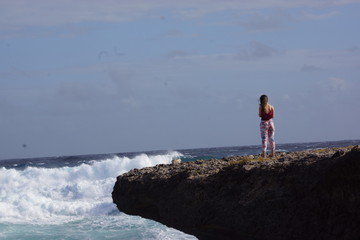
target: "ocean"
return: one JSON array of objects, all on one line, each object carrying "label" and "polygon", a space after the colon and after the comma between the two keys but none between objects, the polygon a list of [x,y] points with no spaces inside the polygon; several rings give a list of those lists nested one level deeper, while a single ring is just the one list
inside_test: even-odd
[{"label": "ocean", "polygon": [[[235,147],[227,147],[175,150],[171,151],[156,151],[146,152],[53,157],[45,158],[0,160],[0,239],[17,239],[36,240],[45,239],[60,240],[127,239],[144,239],[148,240],[179,239],[196,239],[195,237],[153,221],[136,216],[130,216],[120,212],[112,202],[111,194],[117,176],[135,168],[140,168],[162,164],[169,164],[174,159],[180,158],[183,162],[237,155],[255,155],[261,152],[260,146],[239,146]],[[349,140],[345,141],[279,144],[276,151],[297,151],[329,147],[339,147],[360,144],[360,140]]]}]

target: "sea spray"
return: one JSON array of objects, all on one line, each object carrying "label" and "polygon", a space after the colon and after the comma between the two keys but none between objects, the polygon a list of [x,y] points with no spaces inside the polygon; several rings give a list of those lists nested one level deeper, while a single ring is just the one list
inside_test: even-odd
[{"label": "sea spray", "polygon": [[69,221],[73,221],[88,216],[98,216],[107,215],[117,209],[112,203],[111,193],[116,177],[121,174],[134,168],[141,168],[158,164],[165,164],[170,163],[172,159],[181,155],[180,153],[172,152],[166,155],[149,156],[145,154],[141,154],[131,159],[127,157],[115,157],[101,161],[90,161],[89,164],[81,164],[80,166],[72,167],[51,168],[29,167],[21,171],[10,169],[0,168],[0,175],[1,184],[0,197],[0,222],[16,222],[21,223],[25,222],[40,223],[52,223],[57,224]]},{"label": "sea spray", "polygon": [[48,167],[46,163],[36,165],[39,167],[27,167],[21,170],[14,168],[0,168],[0,239],[103,239],[106,235],[106,239],[194,239],[194,237],[184,234],[174,229],[168,228],[158,223],[135,216],[129,216],[119,212],[112,202],[111,193],[117,176],[132,169],[170,163],[172,159],[182,157],[179,152],[170,152],[162,155],[154,155],[140,154],[133,157],[122,157],[116,156],[98,161],[91,160],[73,167],[64,167],[62,162],[59,167]]}]

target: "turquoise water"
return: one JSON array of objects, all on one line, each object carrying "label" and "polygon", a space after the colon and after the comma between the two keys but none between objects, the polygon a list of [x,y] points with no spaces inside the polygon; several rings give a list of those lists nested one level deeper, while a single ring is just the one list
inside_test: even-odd
[{"label": "turquoise water", "polygon": [[1,233],[0,234],[0,239],[5,239],[16,240],[20,239],[35,240],[43,239],[64,240],[86,239],[90,240],[107,239],[170,239],[197,239],[192,236],[186,234],[153,221],[147,220],[139,217],[129,216],[123,214],[118,214],[118,216],[88,217],[66,223],[52,224],[8,223],[4,224],[0,224]]}]

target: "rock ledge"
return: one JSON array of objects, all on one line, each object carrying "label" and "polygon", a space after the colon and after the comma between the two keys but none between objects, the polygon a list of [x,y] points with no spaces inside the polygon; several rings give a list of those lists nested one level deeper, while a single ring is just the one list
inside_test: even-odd
[{"label": "rock ledge", "polygon": [[317,239],[339,239],[348,240],[360,239],[360,146],[326,149],[287,153],[279,153],[276,159],[263,159],[257,156],[232,157],[176,164],[160,165],[153,167],[132,170],[118,177],[112,194],[113,200],[119,210],[127,214],[136,215],[151,219],[195,236],[200,239],[241,239],[246,240],[281,239]]}]

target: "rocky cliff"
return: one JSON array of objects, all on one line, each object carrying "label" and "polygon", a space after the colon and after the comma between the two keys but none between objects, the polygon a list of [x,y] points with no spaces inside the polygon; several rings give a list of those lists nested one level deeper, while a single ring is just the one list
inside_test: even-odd
[{"label": "rocky cliff", "polygon": [[360,239],[360,146],[346,148],[326,149],[288,153],[279,153],[275,159],[263,159],[258,156],[232,157],[176,164],[162,165],[141,169],[135,169],[118,177],[112,194],[113,200],[119,210],[127,214],[136,215],[151,219],[193,235],[200,239],[238,239],[247,240],[282,239],[320,240],[347,239],[351,240]]}]

